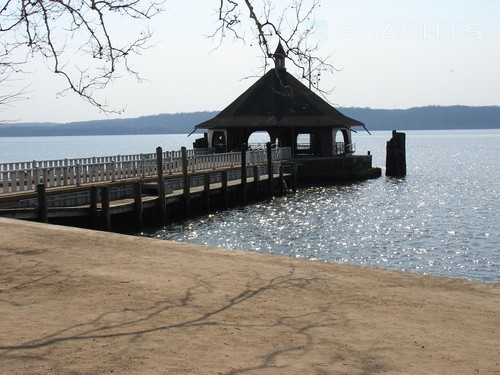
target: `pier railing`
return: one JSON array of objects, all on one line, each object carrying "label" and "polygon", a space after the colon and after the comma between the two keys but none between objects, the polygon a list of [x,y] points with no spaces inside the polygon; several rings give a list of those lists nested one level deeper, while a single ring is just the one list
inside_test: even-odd
[{"label": "pier railing", "polygon": [[343,142],[336,142],[334,145],[334,150],[336,155],[340,155],[351,154],[355,152],[356,150],[356,144],[354,143],[350,144],[346,144]]},{"label": "pier railing", "polygon": [[[157,175],[157,153],[148,153],[144,154],[124,155],[72,159],[0,163],[0,194],[36,190],[37,185],[42,184],[47,188],[63,186],[77,186],[102,182],[153,177]],[[233,167],[241,165],[241,152],[219,153],[211,153],[211,150],[187,150],[188,171],[193,172],[223,168]],[[164,175],[171,175],[177,173],[182,173],[182,151],[168,151],[162,153],[163,160],[162,167]],[[267,150],[248,150],[246,156],[247,165],[258,165],[267,163]],[[272,148],[272,160],[278,162],[291,159],[291,148]]]}]

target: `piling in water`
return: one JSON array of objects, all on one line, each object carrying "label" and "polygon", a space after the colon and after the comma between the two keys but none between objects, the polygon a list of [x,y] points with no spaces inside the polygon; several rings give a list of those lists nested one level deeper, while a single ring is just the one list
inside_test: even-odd
[{"label": "piling in water", "polygon": [[406,159],[405,140],[406,136],[405,133],[398,132],[394,129],[392,133],[392,138],[387,142],[386,155],[386,176],[395,177],[402,177],[406,175]]}]

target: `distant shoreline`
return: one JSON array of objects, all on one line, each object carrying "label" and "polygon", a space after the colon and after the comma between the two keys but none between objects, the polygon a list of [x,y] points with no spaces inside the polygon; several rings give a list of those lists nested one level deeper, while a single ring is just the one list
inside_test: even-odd
[{"label": "distant shoreline", "polygon": [[[0,124],[0,137],[66,136],[107,135],[171,134],[188,134],[192,132],[194,126],[215,116],[219,111],[205,111],[186,113],[164,114],[125,119],[99,120],[82,122],[62,123],[12,123]],[[370,131],[399,129],[403,131],[408,130],[490,129],[500,129],[500,106],[485,106],[481,107],[461,106],[429,106],[403,109],[338,108],[342,113],[364,123]]]},{"label": "distant shoreline", "polygon": [[[120,134],[116,133],[104,134],[49,134],[27,135],[0,135],[0,139],[16,138],[59,137],[97,137],[104,136],[108,137],[121,136],[166,136],[173,135],[179,136],[183,135],[188,136],[189,132],[183,132],[181,133],[138,133]],[[424,129],[403,129],[398,128],[394,129],[368,129],[370,135],[374,132],[390,132],[394,130],[399,131],[424,131],[422,132],[436,131],[500,131],[500,127],[496,128],[474,128],[446,128]],[[203,136],[203,131],[199,131],[192,133],[191,138],[195,139],[195,138]],[[364,129],[360,129],[357,134],[368,134]]]}]

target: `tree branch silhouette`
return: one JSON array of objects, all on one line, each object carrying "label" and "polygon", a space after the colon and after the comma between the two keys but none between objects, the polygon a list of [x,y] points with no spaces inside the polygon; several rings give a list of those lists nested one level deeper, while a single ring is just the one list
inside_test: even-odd
[{"label": "tree branch silhouette", "polygon": [[139,74],[129,64],[130,55],[139,55],[148,47],[152,34],[147,27],[135,36],[127,35],[130,39],[125,41],[122,34],[123,23],[117,28],[116,22],[133,21],[140,25],[142,21],[148,21],[162,10],[164,0],[6,0],[0,6],[0,87],[5,93],[0,94],[0,105],[5,105],[23,96],[21,92],[6,90],[6,82],[28,73],[23,70],[27,63],[41,57],[52,72],[65,78],[66,88],[60,93],[73,92],[104,112],[118,112],[108,106],[107,102],[98,100],[95,94],[124,73],[140,78]]},{"label": "tree branch silhouette", "polygon": [[[224,39],[231,38],[247,42],[251,39],[259,46],[264,62],[263,68],[265,71],[274,59],[273,52],[277,45],[281,43],[289,60],[297,68],[299,77],[307,82],[310,88],[314,89],[322,94],[329,92],[319,88],[321,73],[337,71],[330,61],[331,56],[323,57],[318,55],[319,49],[319,43],[313,41],[316,30],[316,20],[314,15],[321,5],[319,0],[294,0],[284,8],[280,8],[271,0],[263,0],[259,2],[248,0],[220,0],[219,13],[219,26],[211,36],[219,39],[221,44]],[[245,37],[248,29],[253,30],[253,38]],[[248,17],[242,14],[247,11]]]}]

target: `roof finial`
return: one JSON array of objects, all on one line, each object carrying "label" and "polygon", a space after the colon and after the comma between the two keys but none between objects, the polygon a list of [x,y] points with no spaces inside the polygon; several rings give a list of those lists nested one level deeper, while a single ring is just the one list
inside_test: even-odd
[{"label": "roof finial", "polygon": [[275,68],[278,69],[285,69],[285,62],[286,54],[282,45],[280,41],[274,54],[273,55],[275,63]]}]

